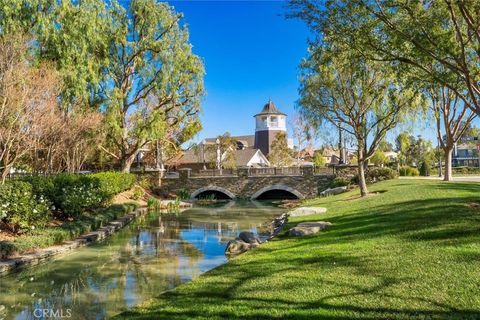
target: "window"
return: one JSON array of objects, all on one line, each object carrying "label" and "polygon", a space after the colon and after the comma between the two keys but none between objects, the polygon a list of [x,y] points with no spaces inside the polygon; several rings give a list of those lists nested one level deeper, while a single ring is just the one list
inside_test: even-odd
[{"label": "window", "polygon": [[272,116],[271,119],[271,127],[278,127],[278,117],[276,117]]},{"label": "window", "polygon": [[262,124],[263,122],[264,127],[267,127],[267,117],[265,116],[261,118]]}]

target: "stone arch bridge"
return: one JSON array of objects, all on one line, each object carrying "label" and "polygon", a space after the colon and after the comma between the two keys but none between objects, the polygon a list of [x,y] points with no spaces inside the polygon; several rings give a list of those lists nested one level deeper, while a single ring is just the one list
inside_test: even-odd
[{"label": "stone arch bridge", "polygon": [[205,197],[214,193],[217,199],[301,199],[314,197],[327,188],[335,176],[332,169],[326,168],[321,173],[312,167],[290,167],[288,168],[240,168],[232,172],[226,172],[226,170],[221,174],[215,170],[207,170],[203,172],[194,173],[189,169],[180,169],[178,176],[168,176],[161,179],[161,191],[167,193],[177,193],[182,190],[186,190],[192,199]]}]

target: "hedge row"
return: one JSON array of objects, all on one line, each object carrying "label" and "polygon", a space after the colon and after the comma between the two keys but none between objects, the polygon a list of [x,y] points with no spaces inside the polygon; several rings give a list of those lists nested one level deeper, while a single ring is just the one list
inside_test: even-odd
[{"label": "hedge row", "polygon": [[135,176],[127,173],[106,172],[86,175],[64,174],[51,177],[35,176],[8,181],[0,187],[0,219],[15,232],[44,226],[50,219],[53,211],[60,212],[65,216],[76,217],[86,210],[91,210],[107,203],[117,194],[133,187],[135,180]]},{"label": "hedge row", "polygon": [[454,174],[462,174],[466,175],[473,174],[480,174],[480,168],[478,167],[454,167],[453,166],[452,171]]},{"label": "hedge row", "polygon": [[[380,168],[373,168],[368,171],[365,177],[367,183],[373,183],[398,178],[398,173],[397,171],[387,167]],[[358,173],[350,179],[343,177],[338,177],[334,179],[330,185],[330,188],[345,186],[349,186],[351,184],[359,184]]]}]

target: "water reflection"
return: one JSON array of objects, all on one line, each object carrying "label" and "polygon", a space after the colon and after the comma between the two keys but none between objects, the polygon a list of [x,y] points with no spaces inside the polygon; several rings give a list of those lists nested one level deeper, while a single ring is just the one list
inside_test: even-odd
[{"label": "water reflection", "polygon": [[103,319],[118,313],[191,279],[208,270],[227,261],[224,252],[226,243],[237,236],[240,231],[247,230],[261,233],[264,224],[280,213],[280,209],[258,203],[249,202],[230,204],[226,207],[208,208],[194,208],[177,215],[162,215],[152,213],[140,218],[102,244],[86,247],[47,263],[0,279],[0,319],[43,319],[41,309],[51,309],[59,317],[70,312],[73,319]]}]

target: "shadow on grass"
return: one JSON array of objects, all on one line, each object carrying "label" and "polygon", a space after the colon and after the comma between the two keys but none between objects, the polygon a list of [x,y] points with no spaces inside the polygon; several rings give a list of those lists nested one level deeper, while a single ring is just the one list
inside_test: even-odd
[{"label": "shadow on grass", "polygon": [[[153,300],[152,304],[137,308],[117,316],[118,319],[310,319],[318,318],[333,319],[361,318],[366,319],[480,319],[480,309],[459,307],[455,300],[441,299],[433,294],[421,296],[418,292],[408,290],[400,291],[394,289],[404,285],[408,288],[419,280],[413,272],[410,278],[398,274],[378,271],[387,269],[378,268],[374,253],[368,251],[357,255],[338,249],[332,252],[337,244],[347,245],[381,237],[393,237],[414,245],[420,243],[440,249],[447,245],[479,244],[480,215],[478,211],[467,207],[466,203],[478,201],[479,185],[469,183],[435,184],[438,190],[455,190],[464,192],[461,197],[445,197],[440,199],[420,199],[389,204],[382,203],[368,208],[355,208],[342,215],[333,215],[327,219],[334,224],[331,229],[319,235],[297,239],[289,238],[283,235],[276,239],[274,244],[261,248],[214,270],[197,282],[184,285]],[[458,260],[473,264],[480,260],[479,252],[454,252]],[[341,272],[347,276],[335,278]],[[398,188],[401,182],[390,189]]]},{"label": "shadow on grass", "polygon": [[[314,301],[300,301],[298,296],[267,298],[268,294],[259,296],[255,290],[249,291],[240,289],[243,285],[262,277],[271,276],[262,263],[252,263],[247,266],[229,268],[228,280],[211,280],[198,289],[188,285],[179,290],[174,290],[166,293],[154,300],[155,306],[142,309],[135,309],[119,315],[116,319],[314,319],[318,318],[335,319],[350,319],[360,315],[362,319],[393,319],[430,318],[441,319],[453,318],[462,319],[478,319],[480,314],[479,310],[459,310],[450,305],[422,297],[412,296],[408,297],[386,293],[390,287],[401,283],[404,279],[385,276],[381,277],[378,284],[367,287],[353,283],[344,283],[337,281],[323,281],[320,285],[332,285],[340,287],[338,291],[346,293],[328,294]],[[307,260],[301,259],[290,261],[290,266],[281,268],[275,271],[280,273],[295,269],[304,264],[325,264],[334,260],[338,267],[347,266],[351,268],[354,266],[364,268],[368,265],[367,261],[360,261],[335,255],[330,255]],[[346,301],[360,297],[364,297],[380,299],[400,299],[412,304],[429,304],[431,308],[407,308],[360,306],[353,303],[338,303],[339,299]],[[210,277],[214,279],[223,270],[219,269],[210,273]],[[322,314],[329,315],[324,317],[318,317]]]}]

